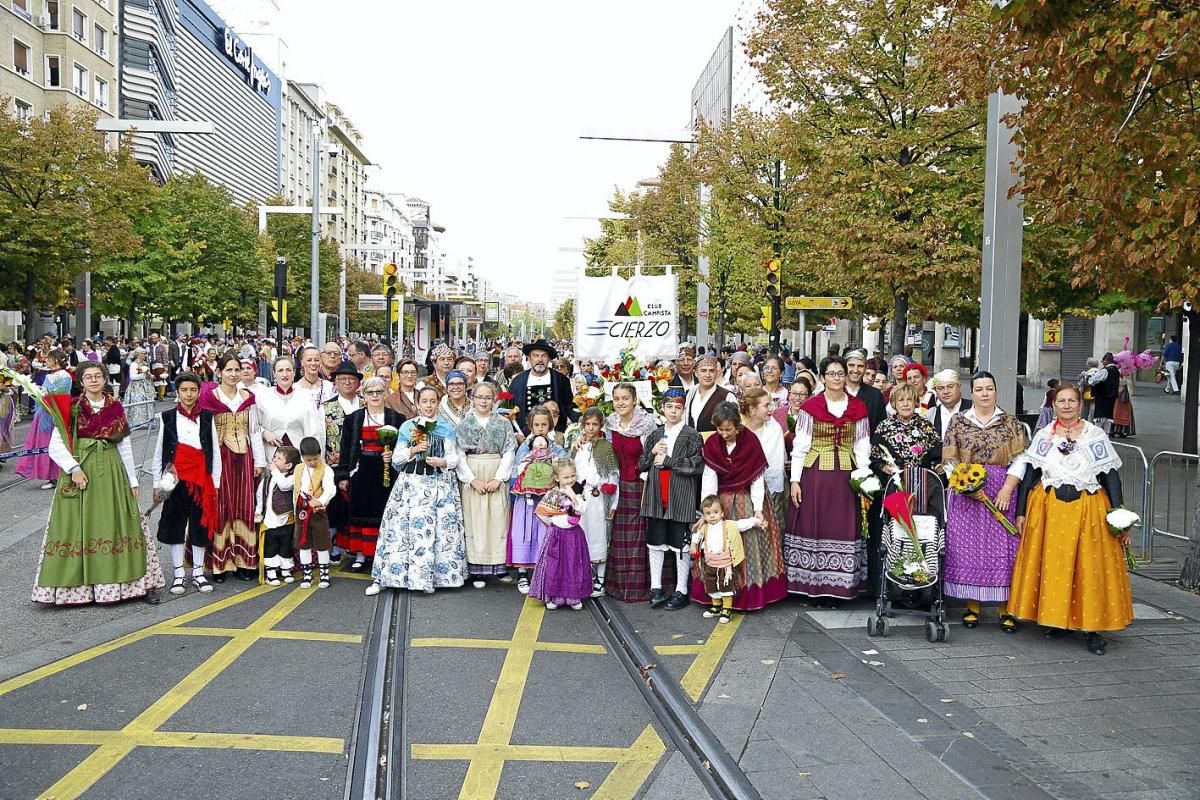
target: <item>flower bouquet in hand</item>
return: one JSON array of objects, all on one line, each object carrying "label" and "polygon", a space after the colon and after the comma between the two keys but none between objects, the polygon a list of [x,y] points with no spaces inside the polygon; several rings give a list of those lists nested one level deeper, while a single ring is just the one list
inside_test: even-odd
[{"label": "flower bouquet in hand", "polygon": [[505,414],[510,420],[513,419],[518,410],[515,402],[515,398],[513,394],[507,391],[501,391],[496,398],[497,408]]},{"label": "flower bouquet in hand", "polygon": [[1012,536],[1018,536],[1019,532],[1015,525],[1001,512],[992,499],[988,497],[983,488],[987,479],[987,472],[983,465],[977,464],[960,463],[953,470],[949,479],[949,488],[960,495],[969,496],[983,503],[996,521]]},{"label": "flower bouquet in hand", "polygon": [[[377,435],[381,445],[388,450],[394,449],[396,443],[399,435],[399,431],[395,426],[385,425],[377,428]],[[385,461],[383,468],[383,486],[387,487],[391,485],[391,473],[390,464]]]},{"label": "flower bouquet in hand", "polygon": [[[35,401],[39,408],[48,415],[63,442],[71,453],[74,454],[73,440],[69,426],[71,397],[69,394],[48,394],[43,388],[35,385],[28,375],[0,366],[0,376],[16,385]],[[74,496],[79,490],[73,482],[68,482],[58,490],[63,496]]]},{"label": "flower bouquet in hand", "polygon": [[[1112,509],[1106,514],[1106,521],[1113,534],[1118,537],[1127,537],[1132,528],[1141,522],[1139,515],[1123,505]],[[1130,548],[1128,541],[1122,541],[1122,545],[1125,556],[1126,567],[1131,571],[1136,570],[1139,565]]]},{"label": "flower bouquet in hand", "polygon": [[860,497],[860,512],[861,518],[860,535],[864,538],[868,538],[868,511],[872,498],[882,490],[882,485],[879,479],[869,467],[864,466],[852,471],[850,477],[850,484],[852,488]]},{"label": "flower bouquet in hand", "polygon": [[[434,420],[430,420],[423,423],[414,423],[410,433],[411,440],[409,443],[410,447],[414,447],[424,442],[429,440],[438,423]],[[424,460],[425,454],[423,452],[415,454],[414,460]]]}]

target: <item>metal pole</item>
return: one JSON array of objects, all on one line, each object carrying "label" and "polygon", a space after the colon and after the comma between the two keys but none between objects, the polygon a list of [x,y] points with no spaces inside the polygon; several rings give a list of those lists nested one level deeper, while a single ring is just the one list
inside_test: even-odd
[{"label": "metal pole", "polygon": [[[978,354],[980,368],[992,372],[997,378],[997,405],[1015,414],[1018,333],[1021,302],[1021,274],[1023,221],[1021,196],[1010,197],[1010,191],[1018,179],[1012,168],[1018,155],[1013,140],[1015,130],[1005,123],[1005,117],[1019,112],[1022,105],[1018,98],[997,90],[988,100],[981,311],[981,333]],[[1003,8],[1010,0],[991,0],[994,6]]]},{"label": "metal pole", "polygon": [[[697,286],[697,293],[696,306],[697,310],[696,329],[696,342],[698,354],[709,345],[709,320],[710,290],[708,281],[710,274],[710,260],[704,252],[705,237],[703,224],[701,224],[698,246],[698,270],[701,278]],[[701,185],[699,189],[700,205],[700,211],[703,220],[704,209],[708,200],[708,193],[705,186]]]},{"label": "metal pole", "polygon": [[1019,112],[1021,104],[1017,97],[997,92],[989,96],[988,109],[981,309],[980,368],[996,375],[998,406],[1015,413],[1018,333],[1021,302],[1021,273],[1023,222],[1021,197],[1009,197],[1017,178],[1012,166],[1018,156],[1012,139],[1015,131],[1003,121],[1007,115]]},{"label": "metal pole", "polygon": [[[75,339],[77,343],[91,337],[91,271],[80,274],[76,284],[76,294],[77,302]],[[82,300],[82,305],[79,304],[78,300]]]},{"label": "metal pole", "polygon": [[323,345],[323,333],[320,329],[319,318],[319,266],[320,218],[319,206],[321,159],[321,123],[315,122],[313,126],[313,140],[312,147],[314,163],[313,169],[312,204],[311,278],[310,299],[310,327],[312,343],[319,348]]},{"label": "metal pole", "polygon": [[347,264],[346,253],[343,249],[341,256],[339,291],[339,335],[344,337],[347,333],[348,327],[346,304],[347,282]]}]

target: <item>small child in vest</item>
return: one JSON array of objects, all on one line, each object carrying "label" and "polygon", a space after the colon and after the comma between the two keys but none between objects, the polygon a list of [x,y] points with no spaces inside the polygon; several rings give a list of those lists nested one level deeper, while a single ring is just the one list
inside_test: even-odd
[{"label": "small child in vest", "polygon": [[281,445],[277,448],[272,460],[270,472],[257,495],[255,521],[264,524],[263,562],[267,584],[274,586],[293,582],[294,508],[294,470],[301,460],[300,451],[293,447]]},{"label": "small child in vest", "polygon": [[327,588],[330,584],[330,561],[331,537],[329,521],[326,509],[336,493],[333,471],[323,462],[321,445],[315,437],[305,437],[300,444],[299,452],[303,463],[298,469],[294,482],[295,522],[294,546],[298,550],[302,569],[301,588],[310,588],[312,581],[312,552],[316,549],[319,568],[319,588]]},{"label": "small child in vest", "polygon": [[703,613],[704,618],[719,617],[719,623],[730,623],[733,597],[745,584],[744,563],[744,548],[741,533],[762,524],[761,519],[754,517],[737,521],[725,520],[723,507],[718,496],[710,494],[701,501],[702,516],[692,536],[691,545],[692,556],[705,589],[711,600],[710,608]]}]

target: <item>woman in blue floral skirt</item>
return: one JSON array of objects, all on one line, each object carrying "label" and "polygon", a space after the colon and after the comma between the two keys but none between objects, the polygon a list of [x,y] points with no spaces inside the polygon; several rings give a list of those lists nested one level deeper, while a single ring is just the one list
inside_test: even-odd
[{"label": "woman in blue floral skirt", "polygon": [[461,502],[455,470],[460,458],[453,429],[437,416],[439,395],[433,387],[425,387],[417,394],[419,416],[402,424],[392,458],[397,474],[380,525],[378,542],[372,569],[373,583],[365,590],[368,596],[378,594],[383,587],[434,592],[437,588],[462,587],[467,572],[465,538]]}]

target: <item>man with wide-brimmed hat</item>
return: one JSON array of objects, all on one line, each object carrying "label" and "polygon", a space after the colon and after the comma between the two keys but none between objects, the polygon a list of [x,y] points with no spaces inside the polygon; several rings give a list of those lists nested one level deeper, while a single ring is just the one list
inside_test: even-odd
[{"label": "man with wide-brimmed hat", "polygon": [[579,414],[575,407],[570,379],[559,372],[550,369],[549,364],[559,356],[554,347],[544,339],[539,339],[523,347],[523,352],[530,365],[529,369],[514,377],[507,390],[513,395],[518,411],[516,420],[522,428],[525,424],[525,418],[529,410],[548,401],[554,401],[562,412],[559,416],[557,430],[565,431],[568,423],[578,420]]}]

